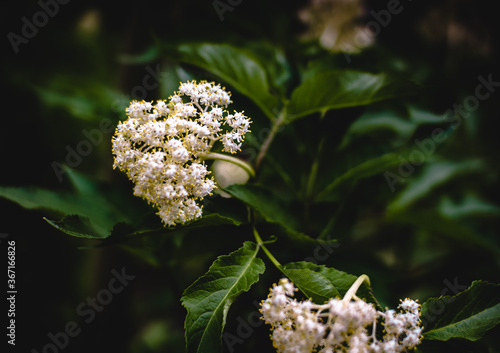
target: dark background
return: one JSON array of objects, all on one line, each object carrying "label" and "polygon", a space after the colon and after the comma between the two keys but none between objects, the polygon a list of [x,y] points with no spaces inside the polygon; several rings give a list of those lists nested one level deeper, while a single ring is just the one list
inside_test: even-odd
[{"label": "dark background", "polygon": [[[157,40],[167,46],[190,41],[210,41],[244,46],[248,42],[262,40],[286,49],[292,57],[295,49],[290,43],[307,29],[295,15],[307,3],[303,1],[243,1],[220,20],[211,1],[114,2],[74,1],[59,6],[57,14],[26,44],[19,45],[19,53],[15,54],[7,38],[9,32],[20,34],[24,15],[29,19],[41,8],[35,1],[8,1],[0,15],[3,38],[2,42],[1,75],[2,108],[0,185],[9,186],[35,185],[49,189],[69,190],[67,179],[60,183],[51,165],[55,161],[64,162],[67,146],[74,146],[82,137],[81,130],[97,128],[100,120],[106,117],[116,123],[123,116],[108,106],[75,105],[75,109],[89,109],[90,118],[82,118],[82,112],[71,112],[57,105],[49,106],[40,92],[57,85],[59,76],[69,78],[77,91],[92,89],[100,82],[127,96],[143,79],[146,65],[127,63],[123,56],[145,53]],[[184,349],[183,324],[185,313],[179,301],[183,289],[206,270],[216,256],[234,251],[244,237],[240,236],[201,258],[194,249],[183,266],[153,266],[116,246],[88,249],[79,248],[96,244],[91,241],[73,238],[56,230],[43,220],[44,212],[24,209],[6,199],[0,199],[0,233],[8,234],[0,244],[2,262],[6,265],[7,240],[16,240],[16,352],[40,351],[49,340],[47,334],[62,331],[67,321],[76,321],[83,332],[70,340],[65,352],[179,352]],[[375,46],[384,52],[354,58],[360,67],[364,61],[375,67],[383,67],[386,57],[394,56],[423,71],[428,85],[428,105],[435,111],[444,112],[465,96],[473,94],[478,74],[498,80],[499,24],[493,1],[401,1],[405,8],[376,38]],[[427,278],[425,294],[438,296],[445,287],[444,280],[469,285],[472,280],[481,278],[498,281],[498,263],[458,245],[452,255],[439,259],[441,272],[418,277],[421,283]],[[498,92],[481,106],[481,117],[471,144],[461,145],[462,149],[488,159],[495,174],[498,169]],[[136,278],[88,325],[76,312],[78,305],[107,286],[113,269],[120,271],[123,267]],[[128,184],[121,175],[111,169],[112,160],[109,143],[102,143],[77,167],[78,171],[91,173],[102,180]],[[244,344],[234,346],[237,351],[273,351],[265,325],[260,325]],[[411,278],[405,283],[404,272],[396,273],[398,277],[385,282],[386,299],[414,289]],[[250,302],[267,294],[253,289],[235,305],[233,313],[241,313],[244,318],[255,309]],[[348,239],[343,242],[333,263],[340,268],[352,249]],[[498,200],[498,187],[480,188],[480,192],[494,202]],[[238,314],[230,314],[226,331],[236,335]],[[385,1],[368,1],[366,9],[378,11],[386,7]],[[209,234],[196,234],[189,240],[201,244]],[[159,99],[159,90],[150,90],[146,99]],[[189,276],[182,277],[180,269],[189,270]],[[457,342],[465,352],[469,343]],[[102,134],[109,142],[112,133]],[[488,230],[495,237],[498,228]],[[390,244],[392,234],[383,240]],[[7,346],[2,332],[2,347]],[[149,66],[154,68],[158,61],[152,61]],[[357,269],[351,260],[350,269]],[[223,235],[232,230],[221,230]]]}]

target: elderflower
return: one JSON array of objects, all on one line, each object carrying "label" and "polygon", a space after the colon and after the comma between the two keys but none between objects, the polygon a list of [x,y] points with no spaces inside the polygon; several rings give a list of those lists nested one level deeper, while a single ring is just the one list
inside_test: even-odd
[{"label": "elderflower", "polygon": [[129,119],[119,123],[112,141],[114,157],[114,167],[126,172],[129,178],[135,183],[134,195],[141,197],[158,208],[158,214],[166,225],[173,225],[193,220],[201,216],[202,211],[198,201],[211,194],[216,185],[203,161],[216,141],[221,140],[224,152],[234,153],[240,150],[245,134],[249,131],[250,119],[241,112],[230,114],[224,109],[231,103],[230,94],[214,83],[190,81],[180,84],[179,91],[174,93],[168,101],[160,100],[156,103],[134,100],[126,110]]},{"label": "elderflower", "polygon": [[372,44],[375,40],[375,33],[371,31],[368,25],[361,26],[360,23],[367,15],[367,5],[365,0],[309,0],[306,6],[298,11],[299,20],[308,27],[303,36],[306,39],[312,39],[319,40],[319,44],[326,49],[335,52],[357,53],[362,49]]},{"label": "elderflower", "polygon": [[[341,352],[392,353],[401,352],[413,348],[421,342],[422,337],[420,323],[420,306],[417,302],[410,299],[403,300],[399,306],[400,312],[389,310],[385,312],[377,311],[374,305],[356,298],[353,302],[350,298],[339,299],[333,298],[323,305],[317,305],[308,300],[300,302],[293,298],[296,288],[286,279],[282,279],[279,284],[273,286],[267,299],[262,302],[260,310],[266,323],[271,325],[273,331],[271,336],[275,347],[279,353],[308,353],[315,352],[324,353]],[[381,341],[376,339],[376,329],[377,321],[383,319],[384,336]]]}]

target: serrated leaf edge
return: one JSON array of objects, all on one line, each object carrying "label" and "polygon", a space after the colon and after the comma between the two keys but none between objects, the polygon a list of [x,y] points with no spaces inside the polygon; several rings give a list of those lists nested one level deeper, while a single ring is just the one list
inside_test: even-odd
[{"label": "serrated leaf edge", "polygon": [[[214,266],[223,258],[228,258],[235,253],[239,251],[245,247],[248,243],[254,245],[255,249],[253,253],[250,257],[250,261],[248,261],[244,267],[244,271],[240,273],[245,273],[255,259],[257,259],[257,254],[261,247],[254,243],[248,241],[244,243],[243,247],[234,251],[227,255],[222,255],[218,257],[210,267],[208,271],[198,279],[183,292],[185,293],[194,286],[211,271]],[[235,287],[237,283],[240,283],[238,278],[233,284],[227,291],[227,293],[221,301],[214,310],[208,312],[213,313],[220,309],[221,305],[224,305],[223,312],[223,320],[221,328],[221,333],[225,326],[227,313],[229,308],[233,301],[233,298],[240,294],[243,290],[237,292],[230,295],[228,295]],[[205,335],[207,331],[205,329],[200,339],[200,343],[202,342]],[[208,322],[205,326],[208,327],[212,320],[214,316],[212,314]],[[185,294],[182,295],[181,300],[184,307],[187,308],[184,304],[185,300],[184,301]],[[184,327],[187,334],[186,320]],[[199,352],[200,346],[199,344],[196,351]],[[227,277],[225,278],[230,278],[235,276]]]}]

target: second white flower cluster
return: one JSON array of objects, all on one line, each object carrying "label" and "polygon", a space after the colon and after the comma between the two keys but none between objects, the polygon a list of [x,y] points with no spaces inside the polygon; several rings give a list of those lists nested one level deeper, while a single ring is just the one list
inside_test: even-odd
[{"label": "second white flower cluster", "polygon": [[[339,352],[380,353],[384,352],[388,353],[401,352],[412,348],[419,344],[422,338],[420,323],[420,305],[415,301],[408,299],[402,300],[399,306],[400,311],[390,310],[383,312],[377,311],[374,305],[359,299],[351,300],[333,298],[326,303],[321,305],[315,304],[308,300],[300,302],[293,298],[296,289],[293,284],[284,279],[270,290],[269,297],[262,303],[261,310],[264,321],[272,326],[272,337],[276,350],[281,353],[309,353],[313,352],[326,353]],[[383,328],[383,338],[379,341],[376,336],[378,322],[382,322]]]}]

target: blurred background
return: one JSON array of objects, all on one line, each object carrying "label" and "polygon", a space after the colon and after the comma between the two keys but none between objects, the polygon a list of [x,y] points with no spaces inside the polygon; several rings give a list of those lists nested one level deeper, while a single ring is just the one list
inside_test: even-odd
[{"label": "blurred background", "polygon": [[[340,123],[332,120],[326,127],[333,132],[327,147],[340,152],[321,156],[326,164],[358,162],[373,152],[415,147],[414,139],[424,140],[438,127],[445,131],[445,141],[436,145],[432,160],[397,180],[392,191],[384,174],[365,179],[346,194],[328,225],[329,233],[341,245],[322,263],[356,275],[369,272],[379,302],[393,307],[401,296],[424,299],[441,295],[450,282],[461,290],[477,278],[499,283],[500,250],[498,236],[500,214],[498,178],[500,141],[497,137],[499,64],[499,23],[493,2],[460,0],[426,1],[317,0],[313,1],[229,1],[60,2],[9,1],[0,15],[3,38],[1,66],[4,118],[0,133],[1,153],[0,186],[30,186],[65,192],[73,190],[63,163],[106,184],[119,185],[132,192],[127,177],[112,169],[111,136],[131,99],[166,99],[178,86],[178,81],[202,77],[202,70],[179,63],[174,48],[181,43],[200,42],[224,43],[253,51],[261,47],[277,48],[289,71],[282,79],[288,91],[298,83],[300,70],[310,62],[331,67],[391,73],[410,79],[425,88],[412,102],[402,101],[338,113],[349,118]],[[96,241],[73,238],[51,227],[42,217],[53,215],[39,210],[29,210],[1,197],[1,253],[6,253],[6,240],[16,240],[17,315],[16,350],[40,352],[49,341],[48,334],[63,331],[67,322],[75,321],[82,332],[69,340],[64,352],[182,352],[184,348],[183,326],[185,311],[179,301],[183,290],[207,269],[217,256],[231,252],[251,237],[228,226],[187,232],[138,241],[126,250],[117,245],[95,247]],[[266,289],[254,288],[235,303],[229,315],[224,344],[225,352],[273,351],[266,326],[255,323],[247,336],[236,331],[255,311],[255,301],[266,297]],[[122,271],[135,277],[89,324],[76,311],[80,304],[108,286],[113,270]],[[294,131],[312,131],[318,120],[300,120],[276,139],[270,155],[279,159]],[[500,351],[494,340],[497,329],[474,346],[465,341],[451,344],[456,351]],[[303,260],[315,250],[291,247],[276,254],[283,262]],[[252,118],[258,131],[268,124],[255,107],[246,108],[244,98],[240,104]],[[475,105],[476,87],[487,81],[490,96]],[[280,275],[269,266],[263,282],[272,284]],[[311,225],[309,235],[319,236],[322,231]],[[449,120],[442,119],[449,109],[456,111]],[[306,136],[305,148],[315,137]],[[213,246],[207,250],[207,238]],[[392,175],[402,175],[396,168]],[[343,149],[344,144],[357,147]]]}]

